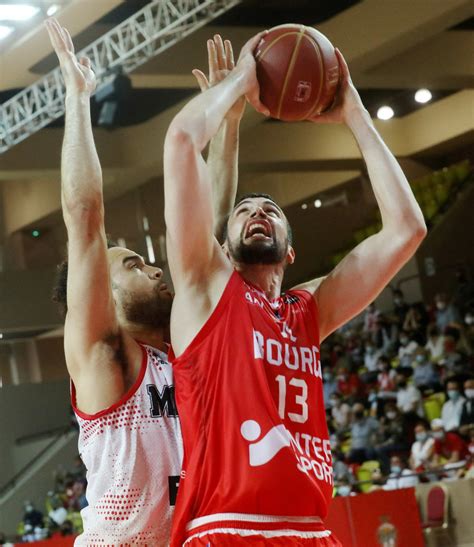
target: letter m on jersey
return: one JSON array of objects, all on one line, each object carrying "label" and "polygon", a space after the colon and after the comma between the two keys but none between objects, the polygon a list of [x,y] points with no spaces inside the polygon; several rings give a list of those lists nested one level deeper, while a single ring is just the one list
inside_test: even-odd
[{"label": "letter m on jersey", "polygon": [[152,417],[161,417],[165,415],[169,417],[178,417],[177,407],[176,407],[174,386],[164,385],[161,393],[154,384],[147,384],[147,390],[150,400],[151,407],[150,412]]}]

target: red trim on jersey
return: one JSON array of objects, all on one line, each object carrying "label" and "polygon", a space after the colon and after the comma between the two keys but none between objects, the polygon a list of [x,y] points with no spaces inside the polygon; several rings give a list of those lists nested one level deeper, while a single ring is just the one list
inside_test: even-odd
[{"label": "red trim on jersey", "polygon": [[78,409],[76,399],[76,390],[73,382],[71,378],[71,404],[74,411],[80,418],[90,421],[100,418],[112,412],[125,403],[133,396],[140,386],[145,375],[148,358],[147,352],[144,346],[140,343],[140,347],[142,351],[142,361],[139,374],[136,380],[130,389],[121,397],[117,403],[115,403],[107,408],[94,414],[88,414]]},{"label": "red trim on jersey", "polygon": [[184,359],[187,359],[194,350],[207,336],[213,328],[224,311],[226,303],[231,297],[233,292],[238,285],[240,280],[239,274],[235,271],[233,271],[219,300],[214,310],[196,335],[183,352],[177,358],[175,355],[172,347],[170,348],[169,357],[169,362],[177,363]]}]

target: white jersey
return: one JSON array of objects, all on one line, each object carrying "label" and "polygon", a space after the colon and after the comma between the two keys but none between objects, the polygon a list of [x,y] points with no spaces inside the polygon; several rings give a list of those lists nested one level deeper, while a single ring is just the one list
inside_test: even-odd
[{"label": "white jersey", "polygon": [[142,345],[143,359],[139,376],[133,386],[118,403],[94,415],[87,415],[76,408],[75,391],[72,384],[72,403],[80,426],[79,443],[79,452],[86,467],[88,484],[86,494],[89,505],[81,511],[85,531],[76,539],[75,546],[101,546],[105,545],[122,546],[146,545],[156,547],[166,547],[169,543],[172,513],[177,491],[182,459],[182,439],[175,401],[172,369],[165,354],[152,347]]}]

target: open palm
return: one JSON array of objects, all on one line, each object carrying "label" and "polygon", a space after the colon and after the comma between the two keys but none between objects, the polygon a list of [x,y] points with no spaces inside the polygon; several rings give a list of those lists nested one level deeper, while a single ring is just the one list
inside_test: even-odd
[{"label": "open palm", "polygon": [[91,67],[91,63],[89,59],[85,57],[77,59],[71,37],[67,29],[63,28],[56,19],[50,18],[45,23],[52,45],[58,57],[62,73],[66,86],[67,92],[72,92],[92,94],[96,87],[96,77]]},{"label": "open palm", "polygon": [[[209,68],[209,78],[202,71],[195,69],[192,71],[197,80],[201,90],[204,91],[216,85],[224,79],[235,67],[234,57],[231,42],[228,40],[223,41],[221,35],[215,35],[213,39],[208,40],[207,44]],[[244,95],[236,102],[226,115],[226,119],[235,119],[240,120],[244,113],[246,102]]]}]

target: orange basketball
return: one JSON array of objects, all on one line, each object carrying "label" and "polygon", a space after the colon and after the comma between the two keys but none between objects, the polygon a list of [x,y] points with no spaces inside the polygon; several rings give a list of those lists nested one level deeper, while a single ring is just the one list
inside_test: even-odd
[{"label": "orange basketball", "polygon": [[300,121],[319,114],[331,106],[338,88],[340,73],[339,65],[333,45],[323,34],[313,28],[302,25],[288,24],[272,28],[259,44],[255,53],[257,64],[257,76],[260,86],[260,100],[270,111],[271,117],[287,121]]}]

